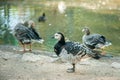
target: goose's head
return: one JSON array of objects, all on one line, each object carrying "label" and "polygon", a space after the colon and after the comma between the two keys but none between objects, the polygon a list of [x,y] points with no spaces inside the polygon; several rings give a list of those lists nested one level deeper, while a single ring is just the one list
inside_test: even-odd
[{"label": "goose's head", "polygon": [[62,40],[61,39],[63,36],[63,34],[59,32],[58,32],[54,34],[54,38],[58,40]]},{"label": "goose's head", "polygon": [[90,32],[89,28],[86,27],[82,29],[82,33],[83,32],[87,35],[91,34],[90,33]]},{"label": "goose's head", "polygon": [[35,27],[35,22],[31,20],[27,20],[29,21],[25,21],[24,24],[23,22],[24,26],[31,27]]},{"label": "goose's head", "polygon": [[55,33],[53,38],[57,39],[58,41],[64,44],[65,44],[65,39],[64,35],[60,32],[56,32],[58,33]]}]

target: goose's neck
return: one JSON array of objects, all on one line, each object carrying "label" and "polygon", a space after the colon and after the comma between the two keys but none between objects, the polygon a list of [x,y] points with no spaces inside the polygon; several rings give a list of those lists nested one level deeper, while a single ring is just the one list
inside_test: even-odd
[{"label": "goose's neck", "polygon": [[61,41],[57,42],[62,45],[65,45],[65,42]]},{"label": "goose's neck", "polygon": [[90,35],[90,31],[88,31],[84,34],[86,35]]},{"label": "goose's neck", "polygon": [[59,41],[58,43],[62,44],[60,45],[65,45],[65,40],[64,35]]}]

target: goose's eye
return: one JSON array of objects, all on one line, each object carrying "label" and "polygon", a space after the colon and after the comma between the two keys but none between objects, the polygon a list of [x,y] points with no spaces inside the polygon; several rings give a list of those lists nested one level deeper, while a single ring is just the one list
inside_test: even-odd
[{"label": "goose's eye", "polygon": [[58,34],[56,34],[54,35],[55,39],[60,39],[60,35]]},{"label": "goose's eye", "polygon": [[58,37],[60,36],[56,34],[55,37],[59,38]]},{"label": "goose's eye", "polygon": [[59,35],[56,34],[55,36],[57,37]]}]

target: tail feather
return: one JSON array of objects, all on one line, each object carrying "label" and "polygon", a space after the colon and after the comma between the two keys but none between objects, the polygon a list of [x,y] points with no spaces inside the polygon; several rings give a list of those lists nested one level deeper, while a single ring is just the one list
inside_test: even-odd
[{"label": "tail feather", "polygon": [[83,43],[82,45],[85,50],[85,53],[90,57],[94,58],[95,59],[100,59],[101,58],[100,53],[100,51],[96,51],[85,46],[84,45]]},{"label": "tail feather", "polygon": [[111,42],[107,42],[106,41],[105,46],[109,46],[113,44]]},{"label": "tail feather", "polygon": [[39,43],[43,44],[44,40],[42,39],[36,40],[32,39],[32,43]]},{"label": "tail feather", "polygon": [[96,59],[100,59],[101,58],[100,53],[99,51],[95,51],[91,49],[88,49],[86,53],[87,53],[88,56],[93,58]]}]

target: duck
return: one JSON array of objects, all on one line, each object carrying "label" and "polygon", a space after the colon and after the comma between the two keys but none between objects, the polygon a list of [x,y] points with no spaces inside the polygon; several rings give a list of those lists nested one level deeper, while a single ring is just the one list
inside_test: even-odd
[{"label": "duck", "polygon": [[82,38],[82,41],[84,45],[85,46],[89,48],[94,50],[99,49],[103,50],[102,51],[101,55],[105,55],[106,53],[104,51],[105,47],[112,45],[113,44],[109,41],[107,41],[105,36],[100,34],[91,34],[89,29],[90,28],[86,27],[82,29],[82,32],[84,32],[84,34]]},{"label": "duck", "polygon": [[63,60],[61,61],[69,62],[72,66],[72,68],[68,68],[67,71],[68,73],[72,73],[75,72],[75,64],[81,60],[85,55],[88,55],[93,58],[98,59],[100,58],[99,55],[98,55],[91,50],[85,47],[81,44],[79,42],[69,41],[65,41],[65,38],[63,34],[64,33],[58,32],[54,34],[53,38],[58,40],[57,41],[57,42],[54,46],[54,51],[58,57],[59,57]]},{"label": "duck", "polygon": [[44,12],[38,19],[38,22],[45,22],[46,20],[46,16]]},{"label": "duck", "polygon": [[34,41],[41,43],[41,45],[44,41],[45,40],[41,38],[43,37],[40,37],[38,33],[34,27],[35,27],[35,25],[34,21],[30,20],[29,21],[25,21],[24,23],[21,22],[17,24],[16,25],[14,28],[14,35],[16,39],[20,42],[23,48],[23,51],[26,52],[27,50],[26,49],[26,45],[30,45],[28,46],[30,47],[28,51],[32,51],[32,42],[36,42]]}]

